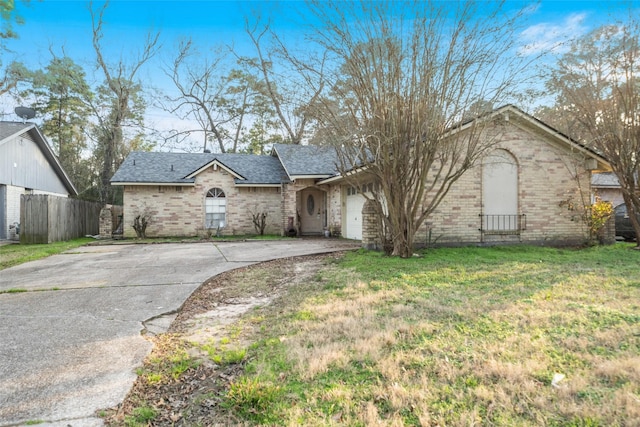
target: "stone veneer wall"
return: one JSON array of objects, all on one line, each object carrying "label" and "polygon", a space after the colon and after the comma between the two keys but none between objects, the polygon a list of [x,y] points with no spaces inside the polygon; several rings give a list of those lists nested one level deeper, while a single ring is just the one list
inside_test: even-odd
[{"label": "stone veneer wall", "polygon": [[251,212],[267,212],[267,226],[265,234],[280,234],[282,221],[280,187],[236,187],[234,181],[234,177],[219,167],[216,171],[211,167],[197,175],[194,186],[126,186],[124,193],[124,237],[136,237],[132,226],[135,216],[146,211],[152,218],[147,230],[147,236],[151,237],[207,235],[207,231],[204,229],[205,215],[205,197],[210,188],[222,188],[226,197],[226,224],[221,233],[225,235],[256,234],[252,219]]}]

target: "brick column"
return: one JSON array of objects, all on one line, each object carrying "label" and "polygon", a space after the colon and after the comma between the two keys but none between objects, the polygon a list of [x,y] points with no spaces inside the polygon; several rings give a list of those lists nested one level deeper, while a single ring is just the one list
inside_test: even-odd
[{"label": "brick column", "polygon": [[362,210],[362,247],[369,250],[381,250],[381,242],[378,230],[378,220],[375,207],[375,202],[372,200],[367,200],[364,204]]},{"label": "brick column", "polygon": [[99,217],[99,234],[100,238],[111,238],[113,230],[113,224],[111,206],[106,206],[101,209]]}]

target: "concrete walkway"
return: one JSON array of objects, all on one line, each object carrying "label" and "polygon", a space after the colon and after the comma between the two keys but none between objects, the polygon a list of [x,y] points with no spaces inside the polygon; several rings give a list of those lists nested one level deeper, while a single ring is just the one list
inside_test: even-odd
[{"label": "concrete walkway", "polygon": [[[356,248],[354,243],[331,239],[303,240],[293,239],[280,241],[134,245],[106,245],[81,247],[65,253],[0,271],[0,303],[0,426],[24,425],[29,422],[42,421],[41,426],[60,427],[87,427],[104,425],[94,414],[98,410],[115,406],[123,400],[136,378],[135,370],[151,350],[151,344],[140,335],[145,326],[160,332],[170,323],[162,320],[162,315],[176,311],[198,286],[211,277],[229,270],[272,259]],[[9,290],[18,290],[26,292],[5,292]]]}]

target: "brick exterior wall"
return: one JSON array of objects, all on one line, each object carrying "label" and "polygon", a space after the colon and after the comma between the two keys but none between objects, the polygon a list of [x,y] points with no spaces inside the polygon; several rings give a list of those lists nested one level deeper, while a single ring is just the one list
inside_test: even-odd
[{"label": "brick exterior wall", "polygon": [[100,238],[112,238],[113,227],[112,212],[110,205],[102,209],[100,213],[99,220],[100,221],[99,228],[99,234]]},{"label": "brick exterior wall", "polygon": [[287,235],[289,226],[289,217],[293,219],[293,227],[299,234],[300,226],[298,214],[303,208],[302,203],[301,192],[307,188],[312,187],[318,188],[325,193],[326,201],[326,224],[332,236],[340,236],[342,219],[341,213],[342,201],[342,189],[340,185],[325,185],[315,186],[315,179],[300,179],[284,185],[284,190],[282,198],[282,229],[283,235]]},{"label": "brick exterior wall", "polygon": [[374,202],[368,199],[364,204],[362,210],[362,246],[369,250],[383,250],[380,237],[378,232],[379,222],[378,220]]},{"label": "brick exterior wall", "polygon": [[[570,152],[565,145],[551,143],[547,134],[537,134],[508,122],[501,131],[499,142],[495,148],[506,150],[514,157],[517,164],[518,188],[518,213],[526,216],[526,228],[518,235],[484,235],[480,232],[483,207],[481,162],[471,169],[452,186],[447,196],[417,233],[415,241],[417,245],[435,245],[520,242],[541,244],[582,243],[588,238],[588,232],[577,210],[568,210],[568,204],[580,205],[582,197],[588,204],[591,197],[590,172],[584,168],[586,158],[577,152]],[[147,230],[147,236],[186,236],[203,234],[205,195],[209,189],[216,187],[224,191],[227,199],[226,226],[221,232],[225,234],[255,234],[250,211],[266,211],[268,215],[267,233],[287,235],[290,217],[296,232],[300,230],[298,213],[301,209],[301,190],[314,186],[324,191],[326,196],[326,224],[334,236],[342,233],[343,212],[346,208],[346,186],[339,182],[332,185],[316,186],[314,179],[300,179],[277,188],[241,188],[235,186],[233,176],[220,169],[209,168],[198,175],[194,186],[183,187],[181,192],[174,186],[165,186],[161,192],[157,186],[126,186],[124,194],[124,237],[135,237],[132,225],[135,215],[147,211],[153,218]],[[581,171],[577,180],[575,170]]]},{"label": "brick exterior wall", "polygon": [[[480,162],[459,179],[451,188],[447,196],[428,220],[432,225],[430,241],[426,226],[422,227],[416,240],[416,244],[439,244],[488,243],[495,242],[508,243],[512,242],[545,243],[582,243],[588,238],[588,231],[580,219],[579,213],[568,209],[566,202],[570,201],[576,204],[580,204],[582,190],[586,203],[590,202],[591,192],[590,181],[591,173],[584,169],[585,159],[578,153],[568,151],[564,148],[545,142],[544,137],[508,124],[501,135],[500,142],[495,148],[506,150],[514,156],[518,165],[518,212],[526,216],[526,229],[519,235],[480,235],[481,221],[479,215],[483,213],[482,184],[482,167]],[[579,178],[580,184],[576,178],[576,170],[580,170]]]},{"label": "brick exterior wall", "polygon": [[327,190],[327,205],[328,213],[327,220],[329,229],[332,237],[337,237],[341,236],[342,228],[342,213],[345,208],[346,210],[346,201],[343,197],[342,185],[332,185]]},{"label": "brick exterior wall", "polygon": [[299,196],[299,192],[305,188],[314,185],[314,179],[301,179],[284,185],[282,200],[282,218],[281,229],[284,236],[289,232],[289,222],[292,221],[294,230],[295,229],[298,235],[300,231],[300,227],[298,215],[298,212],[300,208]]},{"label": "brick exterior wall", "polygon": [[[303,203],[299,193],[306,188],[315,186],[315,179],[298,179],[284,186],[284,193],[282,199],[283,200],[282,205],[284,214],[282,217],[282,229],[285,236],[288,232],[289,218],[293,218],[293,226],[299,235],[300,230],[300,226],[298,213],[303,209],[302,203]],[[329,189],[325,186],[319,187],[324,191]]]},{"label": "brick exterior wall", "polygon": [[136,237],[132,226],[135,216],[147,212],[152,218],[147,230],[147,237],[184,236],[206,235],[205,224],[205,198],[208,191],[213,188],[220,188],[224,191],[226,199],[226,225],[221,231],[221,235],[243,235],[256,233],[252,220],[251,212],[267,212],[267,226],[264,233],[271,234],[280,234],[282,221],[282,197],[279,187],[236,187],[233,176],[220,168],[216,170],[211,167],[197,175],[194,186],[178,187],[174,186],[125,186],[124,197],[124,237]]}]

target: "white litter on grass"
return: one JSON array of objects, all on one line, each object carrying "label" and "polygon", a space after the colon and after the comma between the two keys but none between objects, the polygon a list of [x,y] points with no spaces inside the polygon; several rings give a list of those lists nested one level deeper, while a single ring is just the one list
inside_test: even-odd
[{"label": "white litter on grass", "polygon": [[554,373],[551,383],[552,386],[558,388],[559,388],[559,383],[566,377],[564,374],[558,373]]}]

